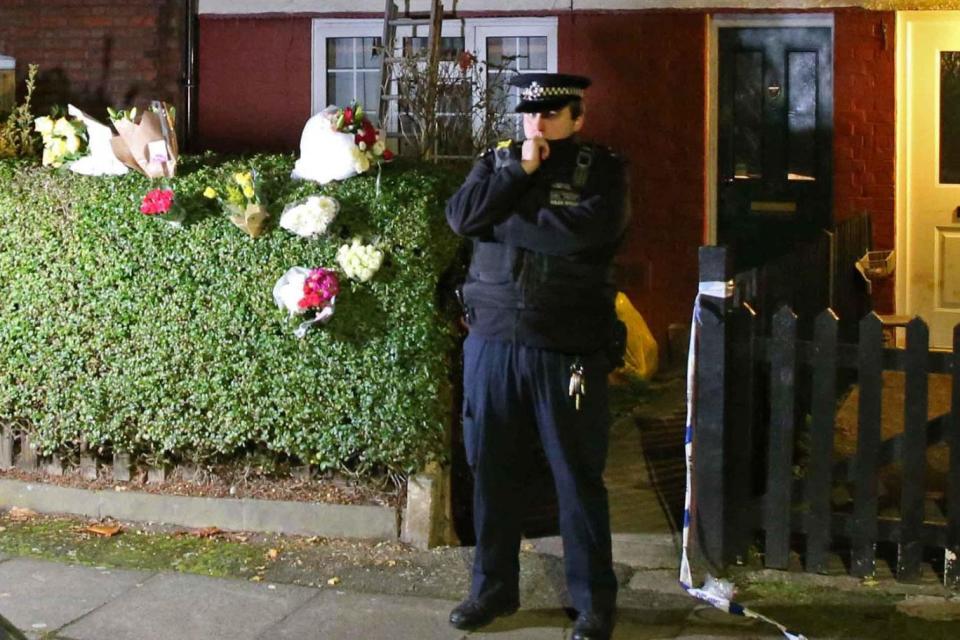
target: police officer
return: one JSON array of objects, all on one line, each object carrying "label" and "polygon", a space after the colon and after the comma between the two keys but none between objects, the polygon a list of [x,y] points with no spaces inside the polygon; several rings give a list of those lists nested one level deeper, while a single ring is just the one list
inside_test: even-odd
[{"label": "police officer", "polygon": [[472,240],[473,252],[462,296],[470,332],[464,344],[464,440],[475,481],[474,514],[477,543],[470,596],[450,612],[450,623],[458,629],[475,629],[518,609],[522,479],[525,424],[539,434],[557,489],[567,588],[578,614],[573,640],[607,639],[612,632],[617,586],[612,566],[608,500],[602,476],[607,452],[609,422],[606,377],[617,355],[610,352],[617,332],[611,262],[627,223],[624,161],[605,148],[581,142],[576,135],[584,123],[583,91],[591,84],[587,78],[560,74],[528,74],[515,77],[526,140],[521,143],[503,143],[481,157],[445,209],[452,230]]}]

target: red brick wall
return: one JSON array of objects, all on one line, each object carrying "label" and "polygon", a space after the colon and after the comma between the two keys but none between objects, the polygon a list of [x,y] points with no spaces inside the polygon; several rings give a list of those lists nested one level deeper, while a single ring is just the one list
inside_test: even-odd
[{"label": "red brick wall", "polygon": [[231,152],[253,150],[290,151],[297,149],[303,125],[310,116],[311,98],[311,19],[299,17],[276,17],[252,19],[201,17],[199,59],[199,139],[202,147]]},{"label": "red brick wall", "polygon": [[[834,93],[835,159],[834,204],[836,222],[864,211],[872,215],[874,247],[893,248],[895,235],[895,14],[891,12],[875,12],[859,10],[841,10],[835,14],[835,50]],[[874,288],[874,303],[877,311],[893,312],[893,280],[887,280]]]},{"label": "red brick wall", "polygon": [[626,12],[622,13],[582,13],[561,15],[559,23],[559,71],[589,75],[594,83],[588,93],[584,135],[622,151],[630,159],[633,220],[618,261],[622,267],[621,286],[647,321],[663,352],[669,323],[687,323],[697,286],[697,249],[704,239],[705,201],[706,18],[703,12]]},{"label": "red brick wall", "polygon": [[180,83],[182,51],[183,3],[175,0],[0,0],[0,53],[16,58],[18,79],[22,81],[30,62],[40,66],[35,113],[43,113],[51,106],[71,102],[100,118],[106,118],[105,106],[125,107],[154,99],[163,99],[179,106],[181,101]]}]

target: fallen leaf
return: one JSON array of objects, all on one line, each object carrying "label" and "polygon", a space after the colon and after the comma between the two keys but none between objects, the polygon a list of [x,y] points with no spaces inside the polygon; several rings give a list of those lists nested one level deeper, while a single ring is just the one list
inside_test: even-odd
[{"label": "fallen leaf", "polygon": [[397,562],[396,560],[390,560],[386,563],[388,567],[392,567],[396,566]]},{"label": "fallen leaf", "polygon": [[879,585],[879,581],[875,577],[867,576],[861,582],[861,586],[872,587]]},{"label": "fallen leaf", "polygon": [[215,527],[208,527],[200,529],[194,532],[193,536],[194,535],[199,538],[209,538],[217,536],[224,532],[218,528],[214,526]]},{"label": "fallen leaf", "polygon": [[340,578],[335,576],[327,580],[327,584],[330,586],[334,586],[338,585],[341,581],[341,579]]},{"label": "fallen leaf", "polygon": [[117,492],[124,492],[128,491],[128,487],[126,486],[118,485],[113,488]]},{"label": "fallen leaf", "polygon": [[117,535],[122,531],[122,527],[120,525],[112,524],[94,524],[85,527],[84,531],[96,534],[97,535],[105,537],[111,537]]},{"label": "fallen leaf", "polygon": [[272,548],[268,550],[267,554],[266,554],[268,558],[272,560],[276,560],[277,559],[279,555],[279,551],[276,549]]},{"label": "fallen leaf", "polygon": [[250,577],[250,581],[256,582],[260,582],[263,580],[263,576],[257,575]]},{"label": "fallen leaf", "polygon": [[524,541],[521,545],[521,550],[527,552],[531,552],[535,550],[535,548],[534,544],[528,541]]},{"label": "fallen leaf", "polygon": [[37,512],[34,511],[27,508],[17,507],[11,507],[7,515],[11,520],[18,521],[26,520],[38,516]]}]

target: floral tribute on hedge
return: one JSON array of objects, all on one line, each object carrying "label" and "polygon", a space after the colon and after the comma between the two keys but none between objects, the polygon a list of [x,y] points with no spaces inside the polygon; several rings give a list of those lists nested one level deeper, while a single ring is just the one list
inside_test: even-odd
[{"label": "floral tribute on hedge", "polygon": [[356,103],[344,108],[330,106],[310,118],[305,125],[301,139],[301,157],[297,161],[291,176],[296,179],[312,180],[322,184],[335,180],[342,180],[367,171],[375,164],[392,160],[395,155],[386,147],[377,130],[366,116],[362,106]]},{"label": "floral tribute on hedge", "polygon": [[220,190],[207,186],[203,193],[204,197],[217,201],[232,223],[243,230],[252,238],[259,237],[265,231],[266,223],[269,214],[266,208],[262,203],[255,169],[235,173],[225,187]]},{"label": "floral tribute on hedge", "polygon": [[55,119],[47,116],[35,119],[34,124],[35,130],[42,136],[43,144],[42,165],[58,168],[67,162],[78,159],[82,156],[87,144],[87,136],[86,127],[82,122],[61,117]]},{"label": "floral tribute on hedge", "polygon": [[339,210],[339,204],[335,198],[323,195],[315,195],[287,205],[280,216],[279,226],[299,236],[307,238],[315,237],[324,233],[335,218]]},{"label": "floral tribute on hedge", "polygon": [[363,244],[360,238],[354,238],[351,244],[345,244],[340,247],[337,253],[337,262],[347,277],[360,282],[365,282],[371,279],[379,269],[383,261],[383,253],[372,244],[368,245]]},{"label": "floral tribute on hedge", "polygon": [[303,338],[309,330],[318,324],[326,324],[333,316],[336,297],[340,289],[339,278],[333,270],[322,268],[309,269],[297,266],[290,269],[278,280],[273,289],[273,298],[279,308],[288,312],[290,317],[309,314],[313,317],[301,323],[294,332],[296,338]]},{"label": "floral tribute on hedge", "polygon": [[176,200],[176,196],[173,190],[168,188],[158,188],[150,191],[143,198],[140,209],[141,213],[164,221],[175,227],[180,227],[185,219],[185,211]]}]

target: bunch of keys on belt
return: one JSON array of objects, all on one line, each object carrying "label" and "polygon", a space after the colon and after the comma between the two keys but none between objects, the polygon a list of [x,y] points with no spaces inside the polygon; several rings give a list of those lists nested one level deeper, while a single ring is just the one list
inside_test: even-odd
[{"label": "bunch of keys on belt", "polygon": [[576,410],[580,411],[581,401],[581,397],[586,395],[586,384],[585,373],[583,365],[578,357],[570,367],[570,377],[568,391],[569,396],[574,397]]}]

